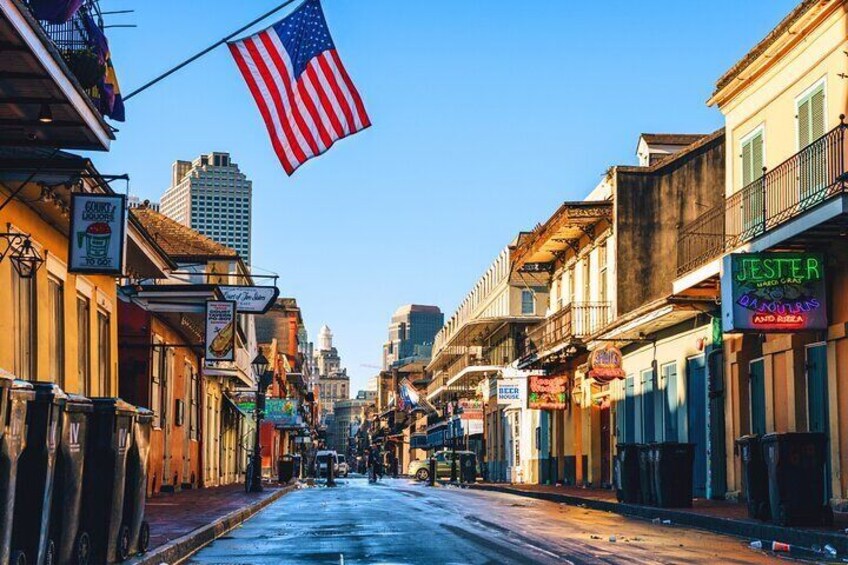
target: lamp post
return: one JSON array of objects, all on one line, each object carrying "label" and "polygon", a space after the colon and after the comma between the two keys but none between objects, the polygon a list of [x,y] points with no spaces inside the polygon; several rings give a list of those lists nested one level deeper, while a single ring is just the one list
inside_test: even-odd
[{"label": "lamp post", "polygon": [[261,482],[262,471],[261,468],[262,462],[260,440],[260,430],[264,406],[265,387],[263,385],[265,381],[265,374],[269,365],[267,358],[260,352],[254,359],[251,364],[257,380],[257,387],[255,403],[255,431],[252,472],[250,489],[250,492],[261,492],[263,489]]},{"label": "lamp post", "polygon": [[452,450],[450,482],[455,484],[458,480],[458,473],[456,455],[456,446],[455,427],[453,417],[456,416],[458,405],[457,395],[454,393],[450,402],[452,416],[449,424],[451,428],[451,446]]}]

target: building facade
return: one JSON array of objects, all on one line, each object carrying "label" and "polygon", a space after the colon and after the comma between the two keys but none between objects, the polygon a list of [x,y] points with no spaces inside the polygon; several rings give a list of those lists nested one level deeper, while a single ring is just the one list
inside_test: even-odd
[{"label": "building facade", "polygon": [[383,348],[383,357],[382,366],[383,370],[387,370],[396,365],[418,361],[428,362],[431,357],[435,336],[444,324],[444,315],[437,306],[417,305],[404,305],[396,310],[391,319],[388,329],[388,339]]},{"label": "building facade", "polygon": [[197,157],[194,161],[176,161],[172,166],[171,184],[161,198],[160,207],[162,213],[178,222],[195,230],[221,244],[236,250],[246,263],[251,264],[251,227],[252,183],[231,159],[229,153],[214,152]]}]

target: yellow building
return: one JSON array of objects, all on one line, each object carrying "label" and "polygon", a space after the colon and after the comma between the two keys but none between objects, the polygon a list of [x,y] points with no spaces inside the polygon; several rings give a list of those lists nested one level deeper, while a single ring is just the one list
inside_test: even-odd
[{"label": "yellow building", "polygon": [[[709,104],[717,106],[725,117],[727,138],[725,201],[680,231],[680,239],[683,250],[674,292],[680,296],[712,293],[717,299],[727,253],[802,251],[825,254],[828,328],[811,331],[789,331],[779,328],[725,334],[726,440],[728,445],[745,433],[816,431],[827,434],[827,495],[835,506],[848,497],[848,419],[844,395],[848,381],[848,245],[848,200],[846,196],[845,129],[843,116],[848,108],[848,2],[837,0],[804,0],[768,35],[719,79]],[[740,462],[728,449],[727,477],[730,494],[743,490]]]}]

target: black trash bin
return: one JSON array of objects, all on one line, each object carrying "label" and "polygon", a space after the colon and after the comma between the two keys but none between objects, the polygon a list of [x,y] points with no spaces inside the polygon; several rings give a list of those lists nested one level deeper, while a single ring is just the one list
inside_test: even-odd
[{"label": "black trash bin", "polygon": [[23,479],[16,483],[15,507],[11,548],[25,552],[27,563],[34,564],[55,563],[55,542],[49,538],[50,509],[54,488],[54,475],[57,447],[59,440],[62,414],[67,398],[64,392],[54,383],[34,382],[35,397],[29,404],[27,410],[27,431],[26,446],[18,460],[18,473]]},{"label": "black trash bin", "polygon": [[15,565],[26,563],[26,558],[23,552],[11,548],[18,464],[21,454],[26,446],[27,411],[28,403],[35,398],[35,393],[31,384],[18,380],[14,380],[8,373],[2,372],[0,376],[0,446],[0,563]]},{"label": "black trash bin", "polygon": [[652,506],[656,505],[656,493],[655,489],[653,457],[654,457],[653,444],[637,444],[637,449],[639,465],[639,504]]},{"label": "black trash bin", "polygon": [[128,526],[122,522],[123,512],[127,457],[133,434],[133,426],[136,414],[135,407],[118,398],[94,398],[86,449],[86,467],[84,477],[81,527],[89,534],[91,546],[91,563],[102,564],[123,560],[128,557],[130,549],[130,534]]},{"label": "black trash bin", "polygon": [[289,455],[284,455],[279,458],[277,463],[278,471],[278,482],[284,484],[288,483],[293,478],[294,472],[294,463],[293,458]]},{"label": "black trash bin", "polygon": [[69,393],[62,416],[60,441],[58,446],[54,476],[54,491],[51,512],[50,538],[54,541],[56,552],[55,564],[73,563],[79,565],[88,565],[90,555],[90,539],[88,533],[80,528],[82,494],[88,420],[93,408],[91,401],[85,397]]},{"label": "black trash bin", "polygon": [[770,519],[769,500],[768,473],[760,441],[760,435],[753,434],[740,437],[735,441],[742,463],[742,469],[743,481],[746,492],[748,513],[749,517],[762,520]]},{"label": "black trash bin", "polygon": [[695,443],[661,442],[653,445],[653,457],[655,493],[657,506],[665,508],[692,507],[694,449]]},{"label": "black trash bin", "polygon": [[619,502],[638,504],[640,501],[640,487],[639,444],[631,443],[633,444],[618,444],[615,461],[615,473],[616,495]]},{"label": "black trash bin", "polygon": [[459,453],[460,475],[460,481],[467,483],[476,483],[477,473],[476,453]]},{"label": "black trash bin", "polygon": [[771,433],[762,437],[761,442],[768,473],[769,497],[772,521],[780,526],[793,525],[832,525],[833,517],[832,510],[825,499],[825,463],[827,438],[823,433],[796,432],[794,433]]},{"label": "black trash bin", "polygon": [[145,553],[149,545],[150,534],[148,523],[144,520],[145,504],[147,490],[148,462],[150,447],[151,429],[154,413],[146,408],[136,407],[137,414],[133,429],[133,436],[127,455],[124,504],[123,513],[123,522],[129,530],[129,554]]}]

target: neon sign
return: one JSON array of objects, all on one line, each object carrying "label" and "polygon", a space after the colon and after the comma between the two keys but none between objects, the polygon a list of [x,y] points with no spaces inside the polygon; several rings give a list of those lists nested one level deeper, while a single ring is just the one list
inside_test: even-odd
[{"label": "neon sign", "polygon": [[786,332],[827,329],[825,264],[823,255],[815,253],[774,253],[732,254],[725,257],[721,284],[722,290],[722,314],[725,331]]}]

